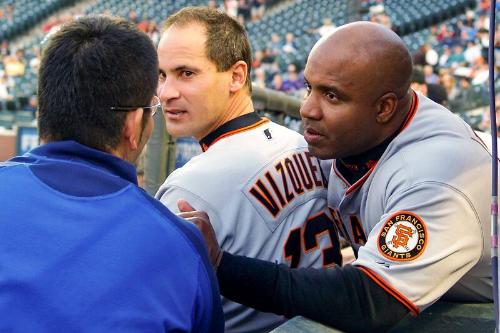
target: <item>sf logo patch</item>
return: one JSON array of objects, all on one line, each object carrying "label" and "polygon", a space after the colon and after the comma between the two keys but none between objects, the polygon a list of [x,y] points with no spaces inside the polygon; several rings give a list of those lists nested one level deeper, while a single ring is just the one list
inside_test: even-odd
[{"label": "sf logo patch", "polygon": [[427,239],[427,233],[425,223],[417,214],[404,211],[400,211],[388,218],[379,234],[378,245],[379,250],[383,256],[391,260],[400,261],[410,261],[415,259],[421,255],[426,247]]}]

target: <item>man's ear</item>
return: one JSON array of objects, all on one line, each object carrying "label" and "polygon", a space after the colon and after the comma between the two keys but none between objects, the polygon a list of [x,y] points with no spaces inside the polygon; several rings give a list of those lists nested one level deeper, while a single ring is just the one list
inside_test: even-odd
[{"label": "man's ear", "polygon": [[389,122],[393,117],[397,108],[398,98],[396,94],[392,92],[389,92],[380,97],[377,102],[377,112],[376,119],[379,124],[384,124]]},{"label": "man's ear", "polygon": [[245,85],[247,77],[248,66],[247,65],[244,61],[240,60],[241,61],[238,61],[232,66],[230,70],[232,75],[231,78],[230,87],[230,91],[231,93],[235,93],[243,88]]},{"label": "man's ear", "polygon": [[133,151],[138,149],[138,144],[140,139],[141,131],[141,124],[143,112],[142,108],[135,109],[137,110],[127,112],[127,115],[125,120],[125,124],[123,130],[123,138],[124,142],[129,149]]}]

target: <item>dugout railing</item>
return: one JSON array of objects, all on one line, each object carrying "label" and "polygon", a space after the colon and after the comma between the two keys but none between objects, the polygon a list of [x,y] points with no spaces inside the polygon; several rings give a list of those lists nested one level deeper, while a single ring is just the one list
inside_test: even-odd
[{"label": "dugout railing", "polygon": [[[458,303],[438,301],[416,317],[409,315],[387,333],[446,333],[450,332],[457,333],[471,333],[475,332],[488,333],[495,333],[495,322],[492,303]],[[269,333],[342,333],[342,331],[336,330],[305,318],[301,317],[294,317],[281,325]]]}]

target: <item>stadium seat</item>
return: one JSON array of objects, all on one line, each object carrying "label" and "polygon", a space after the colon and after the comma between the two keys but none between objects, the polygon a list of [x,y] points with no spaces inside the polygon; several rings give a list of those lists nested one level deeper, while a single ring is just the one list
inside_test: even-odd
[{"label": "stadium seat", "polygon": [[15,112],[18,108],[17,104],[15,100],[7,100],[9,101],[5,101],[5,106],[7,111]]},{"label": "stadium seat", "polygon": [[2,111],[4,112],[0,112],[0,127],[1,127],[8,129],[12,129],[15,119],[14,113],[13,113],[9,111]]},{"label": "stadium seat", "polygon": [[19,96],[17,99],[17,104],[18,108],[22,110],[23,109],[27,106],[28,106],[29,102],[29,97],[27,96]]},{"label": "stadium seat", "polygon": [[13,13],[12,20],[0,20],[2,22],[0,39],[11,39],[16,36],[27,30],[40,21],[64,6],[73,4],[78,0],[51,0],[47,1],[27,0],[20,0],[16,1],[1,1],[0,3],[3,8],[8,3],[12,3],[13,7]]},{"label": "stadium seat", "polygon": [[14,119],[16,123],[20,124],[27,123],[31,123],[34,119],[35,118],[33,112],[29,111],[16,111],[14,115]]}]

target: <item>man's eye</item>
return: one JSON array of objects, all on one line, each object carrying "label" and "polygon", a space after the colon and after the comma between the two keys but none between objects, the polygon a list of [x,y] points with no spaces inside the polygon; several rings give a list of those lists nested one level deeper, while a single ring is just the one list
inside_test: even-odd
[{"label": "man's eye", "polygon": [[190,71],[186,70],[184,71],[182,71],[181,75],[185,77],[190,77],[194,75],[194,73]]},{"label": "man's eye", "polygon": [[330,100],[335,100],[337,99],[337,95],[335,93],[331,92],[327,92],[326,94],[325,92],[325,96]]},{"label": "man's eye", "polygon": [[158,79],[160,82],[164,82],[166,80],[166,76],[165,73],[161,72],[160,71]]}]

